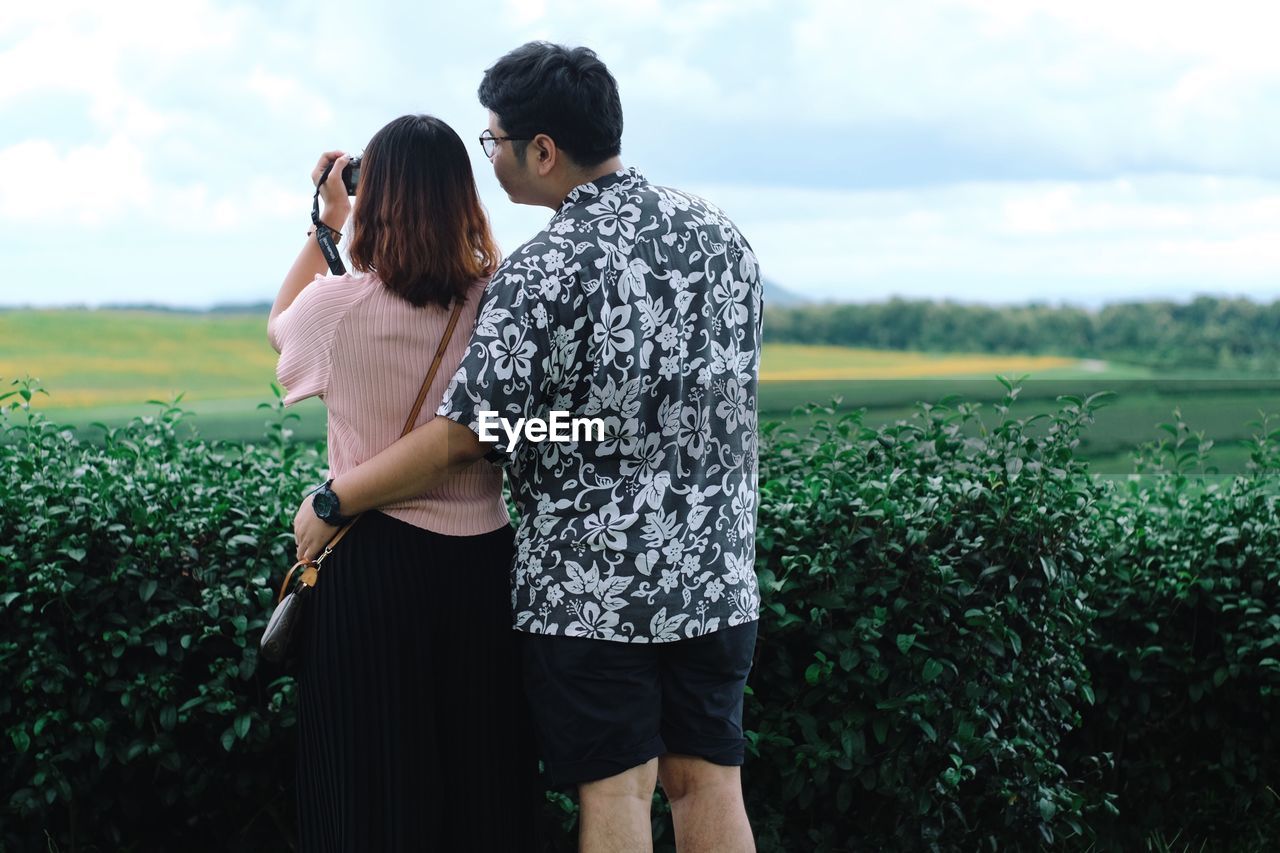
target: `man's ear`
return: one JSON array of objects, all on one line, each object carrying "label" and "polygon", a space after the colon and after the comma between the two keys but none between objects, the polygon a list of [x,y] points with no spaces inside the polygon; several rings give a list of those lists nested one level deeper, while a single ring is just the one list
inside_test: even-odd
[{"label": "man's ear", "polygon": [[534,160],[534,164],[539,176],[544,177],[551,173],[559,159],[558,151],[554,140],[545,134],[538,134],[530,143],[529,152]]}]

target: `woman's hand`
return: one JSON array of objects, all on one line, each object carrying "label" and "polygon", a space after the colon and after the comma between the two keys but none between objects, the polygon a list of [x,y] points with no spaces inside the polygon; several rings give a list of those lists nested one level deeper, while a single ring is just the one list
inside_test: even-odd
[{"label": "woman's hand", "polygon": [[329,151],[322,154],[311,174],[312,185],[319,185],[320,178],[330,161],[334,164],[320,191],[320,197],[323,203],[321,221],[330,228],[336,231],[341,231],[351,211],[351,202],[342,179],[342,173],[351,158],[341,151]]},{"label": "woman's hand", "polygon": [[318,517],[312,507],[312,495],[307,495],[302,501],[294,520],[294,531],[297,544],[297,560],[315,559],[322,553],[325,547],[338,532],[338,528],[328,524]]},{"label": "woman's hand", "polygon": [[[270,331],[270,324],[291,305],[300,293],[318,276],[330,272],[322,250],[309,231],[308,237],[292,267],[288,271],[270,311],[268,338],[279,353],[281,347]],[[341,233],[351,213],[352,205],[342,180],[342,171],[351,160],[343,151],[328,151],[321,156],[311,175],[313,184],[317,184],[326,167],[332,162],[333,166],[319,193],[324,205],[320,218],[325,225]]]}]

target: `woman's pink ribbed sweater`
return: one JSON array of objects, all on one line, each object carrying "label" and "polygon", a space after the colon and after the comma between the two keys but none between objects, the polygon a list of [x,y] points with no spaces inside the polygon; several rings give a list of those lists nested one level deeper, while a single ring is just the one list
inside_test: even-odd
[{"label": "woman's pink ribbed sweater", "polygon": [[[268,326],[269,339],[278,352],[277,379],[286,390],[285,405],[319,395],[328,409],[328,447],[330,476],[337,477],[396,442],[448,323],[450,312],[437,306],[415,307],[386,289],[375,276],[349,273],[343,276],[318,276]],[[511,523],[503,498],[501,470],[482,459],[421,497],[379,508],[382,512],[421,528],[449,535],[479,535]],[[415,425],[430,422],[467,348],[487,279],[474,283]]]}]

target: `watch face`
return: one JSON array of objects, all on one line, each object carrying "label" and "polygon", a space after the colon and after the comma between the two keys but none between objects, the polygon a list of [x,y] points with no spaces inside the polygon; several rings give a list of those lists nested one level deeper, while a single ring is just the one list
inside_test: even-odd
[{"label": "watch face", "polygon": [[322,519],[326,519],[332,515],[336,508],[336,502],[331,492],[325,491],[321,491],[314,496],[313,503],[314,509],[317,515]]}]

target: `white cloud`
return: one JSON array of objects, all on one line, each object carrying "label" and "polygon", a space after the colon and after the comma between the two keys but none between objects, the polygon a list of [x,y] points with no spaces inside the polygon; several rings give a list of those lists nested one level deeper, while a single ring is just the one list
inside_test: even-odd
[{"label": "white cloud", "polygon": [[[372,4],[352,19],[350,6],[331,0],[289,9],[209,1],[75,2],[0,5],[0,162],[21,164],[0,186],[0,222],[55,246],[74,238],[82,256],[58,258],[68,295],[105,251],[140,260],[114,299],[169,298],[171,278],[139,253],[203,252],[203,234],[213,229],[229,253],[270,270],[258,287],[266,298],[304,231],[310,200],[306,177],[318,151],[357,145],[395,114],[425,109],[451,121],[466,142],[503,247],[512,249],[544,224],[550,211],[509,205],[474,146],[484,116],[473,95],[484,66],[531,37],[594,47],[619,79],[628,118],[625,151],[644,153],[646,174],[720,175],[706,193],[739,220],[774,278],[793,288],[868,300],[891,294],[1101,298],[1195,288],[1275,296],[1280,269],[1280,179],[1280,52],[1272,47],[1280,6],[1261,2],[994,0],[798,0],[522,0],[485,8]],[[861,180],[902,188],[870,192],[769,188],[787,174],[813,185],[847,186]],[[183,299],[217,302],[226,277],[212,274]],[[49,260],[24,245],[9,262],[39,271]],[[825,159],[777,142],[801,138]],[[928,172],[955,183],[922,187]],[[875,174],[853,151],[876,157]],[[1022,181],[1024,173],[1058,179]]]},{"label": "white cloud", "polygon": [[312,124],[327,125],[333,118],[332,108],[322,94],[322,90],[307,86],[294,77],[273,73],[257,65],[244,81],[245,88],[261,97],[271,108],[278,110],[288,110],[292,115],[306,116]]},{"label": "white cloud", "polygon": [[1122,169],[1149,162],[1222,170],[1243,166],[1280,171],[1280,155],[1272,142],[1280,128],[1274,104],[1280,88],[1280,55],[1271,36],[1280,22],[1280,6],[1270,2],[1060,2],[1056,0],[905,0],[892,4],[815,0],[791,26],[789,91],[794,97],[769,104],[781,117],[823,116],[833,124],[864,126],[884,122],[910,122],[1008,146],[1011,142],[1089,169]]},{"label": "white cloud", "polygon": [[225,53],[241,40],[250,18],[247,8],[190,0],[178,3],[161,0],[126,0],[110,4],[77,0],[49,3],[7,4],[0,22],[0,31],[22,35],[11,48],[0,54],[0,102],[23,94],[56,91],[80,92],[95,97],[117,98],[120,94],[122,73],[127,66],[144,63],[149,74],[160,75],[176,66],[198,66],[207,55]]},{"label": "white cloud", "polygon": [[723,97],[720,86],[710,74],[678,57],[660,56],[644,59],[633,73],[635,79],[644,81],[644,87],[633,94],[638,98],[644,98],[669,103],[680,101],[697,104],[704,108],[714,109],[721,101]]},{"label": "white cloud", "polygon": [[256,26],[256,13],[246,7],[217,3],[132,0],[107,6],[86,2],[19,4],[20,12],[6,7],[0,26],[13,40],[0,54],[0,118],[8,111],[15,117],[49,96],[72,96],[57,104],[67,112],[35,128],[24,125],[25,137],[0,136],[0,157],[24,165],[0,186],[0,218],[30,225],[73,224],[88,231],[109,227],[122,217],[163,230],[209,229],[226,233],[253,222],[283,215],[285,196],[295,210],[306,206],[301,193],[286,193],[259,153],[275,141],[267,129],[280,116],[301,133],[332,121],[332,109],[319,90],[298,80],[312,68],[281,72],[301,51],[319,63],[311,44]]},{"label": "white cloud", "polygon": [[143,169],[143,155],[138,146],[121,136],[115,136],[101,145],[78,146],[61,153],[53,144],[43,140],[25,141],[0,150],[0,162],[21,165],[10,170],[0,186],[0,217],[29,225],[36,222],[73,222],[85,225],[95,225],[123,215],[130,209],[145,206],[154,191]]},{"label": "white cloud", "polygon": [[503,16],[510,26],[523,27],[531,25],[542,20],[547,14],[547,0],[505,0],[503,7]]},{"label": "white cloud", "polygon": [[145,151],[125,136],[114,136],[101,145],[72,146],[63,150],[45,140],[24,141],[0,150],[0,162],[19,164],[0,185],[0,218],[29,227],[44,225],[115,226],[126,220],[135,226],[178,231],[212,230],[226,232],[300,211],[307,202],[306,194],[288,189],[281,182],[262,177],[250,178],[247,186],[230,185],[213,194],[204,181],[182,185],[159,182],[147,172]]},{"label": "white cloud", "polygon": [[704,194],[726,210],[751,241],[767,274],[787,287],[820,298],[879,300],[894,294],[1004,302],[1043,299],[1096,302],[1139,292],[1186,296],[1199,292],[1246,293],[1262,298],[1280,298],[1280,182],[1168,174],[1085,182],[969,183],[907,191],[827,191],[705,186]]},{"label": "white cloud", "polygon": [[1280,22],[1280,8],[1270,0],[1221,0],[1211,4],[1190,0],[1078,0],[1069,4],[1051,0],[947,0],[953,4],[978,10],[1001,30],[1014,33],[1049,22],[1065,25],[1083,36],[1101,38],[1117,46],[1146,53],[1181,55],[1239,68],[1280,70],[1280,55],[1275,51],[1274,33]]}]

